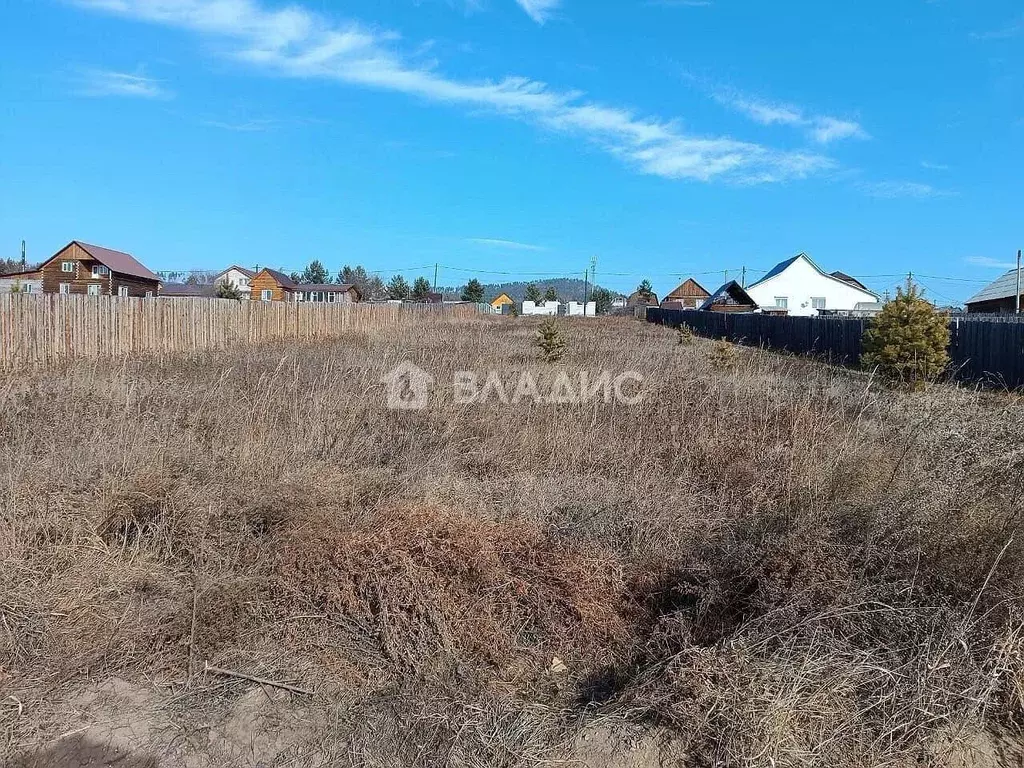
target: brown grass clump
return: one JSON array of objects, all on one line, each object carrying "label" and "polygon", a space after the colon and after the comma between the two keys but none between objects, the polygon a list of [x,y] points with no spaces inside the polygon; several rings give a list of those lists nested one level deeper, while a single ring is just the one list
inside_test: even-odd
[{"label": "brown grass clump", "polygon": [[[0,695],[0,755],[60,755],[62,734],[81,733],[81,745],[95,743],[90,723],[123,717],[96,710],[95,686],[135,693],[124,708],[147,725],[116,746],[167,764],[410,765],[545,765],[580,757],[581,736],[616,724],[695,765],[953,766],[961,748],[990,738],[1013,744],[1024,715],[1024,553],[1019,528],[1024,508],[1024,417],[1014,400],[995,394],[934,386],[921,394],[875,391],[868,376],[754,350],[721,352],[713,341],[679,344],[671,331],[627,320],[584,319],[564,324],[565,354],[556,364],[536,360],[536,322],[479,318],[420,328],[404,325],[361,331],[344,340],[300,347],[269,346],[210,356],[90,362],[0,379]],[[638,372],[640,402],[454,402],[458,370],[498,373],[511,392],[526,372],[544,388],[561,375]],[[403,360],[421,366],[435,378],[426,410],[390,411],[380,379]],[[312,690],[312,697],[252,700],[248,682],[204,673],[204,663]]]}]

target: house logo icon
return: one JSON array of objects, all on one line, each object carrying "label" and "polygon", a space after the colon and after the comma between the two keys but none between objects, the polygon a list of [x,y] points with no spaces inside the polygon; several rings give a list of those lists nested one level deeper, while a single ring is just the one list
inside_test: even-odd
[{"label": "house logo icon", "polygon": [[394,410],[422,410],[427,406],[429,398],[429,389],[435,379],[428,373],[411,362],[405,361],[400,364],[383,376],[381,380],[386,388],[386,403],[388,408]]}]

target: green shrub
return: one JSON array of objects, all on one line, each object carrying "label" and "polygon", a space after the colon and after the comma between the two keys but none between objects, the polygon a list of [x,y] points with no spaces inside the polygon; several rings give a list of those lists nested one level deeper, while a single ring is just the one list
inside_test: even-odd
[{"label": "green shrub", "polygon": [[564,353],[565,342],[561,335],[558,325],[554,318],[548,318],[540,327],[536,343],[540,349],[542,357],[547,362],[556,362],[561,359]]},{"label": "green shrub", "polygon": [[924,299],[913,284],[908,284],[906,291],[899,289],[896,298],[885,305],[880,313],[870,324],[864,335],[862,362],[865,367],[876,370],[882,377],[896,384],[916,390],[941,375],[948,364],[949,327],[946,318],[937,313],[933,305]]},{"label": "green shrub", "polygon": [[678,332],[677,343],[680,345],[688,345],[692,343],[694,337],[694,333],[692,328],[684,323],[678,327]]}]

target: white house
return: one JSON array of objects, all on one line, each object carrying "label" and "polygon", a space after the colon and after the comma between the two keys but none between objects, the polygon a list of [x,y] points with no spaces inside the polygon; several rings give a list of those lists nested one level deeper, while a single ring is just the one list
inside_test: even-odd
[{"label": "white house", "polygon": [[787,310],[790,316],[816,316],[819,310],[855,310],[860,305],[878,303],[879,297],[853,278],[841,273],[828,274],[821,270],[806,254],[802,253],[777,265],[758,281],[747,287],[746,291],[762,310]]},{"label": "white house", "polygon": [[236,265],[233,265],[228,268],[216,276],[214,282],[217,284],[223,284],[230,285],[239,291],[243,298],[250,298],[251,294],[251,280],[256,276],[256,272]]},{"label": "white house", "polygon": [[524,316],[530,315],[553,316],[559,315],[559,301],[551,301],[543,302],[523,301],[521,313]]}]

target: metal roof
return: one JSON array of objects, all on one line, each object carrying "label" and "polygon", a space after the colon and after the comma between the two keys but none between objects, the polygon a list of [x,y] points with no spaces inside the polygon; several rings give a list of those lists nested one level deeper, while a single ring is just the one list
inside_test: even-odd
[{"label": "metal roof", "polygon": [[736,306],[748,306],[755,310],[758,306],[745,290],[734,280],[722,285],[697,308],[701,311],[707,311],[713,306],[725,304]]},{"label": "metal roof", "polygon": [[1015,297],[1016,296],[1017,286],[1016,280],[1017,270],[1015,268],[1010,270],[967,300],[966,304],[970,304]]},{"label": "metal roof", "polygon": [[79,241],[74,241],[81,248],[102,264],[114,272],[160,282],[160,278],[129,254],[89,244]]},{"label": "metal roof", "polygon": [[747,286],[747,291],[777,276],[786,270],[795,262],[801,259],[806,261],[823,277],[857,288],[867,294],[878,298],[878,294],[858,284],[852,285],[857,281],[844,273],[836,272],[830,274],[825,272],[805,253],[801,253],[781,262],[774,267],[759,280]]}]

